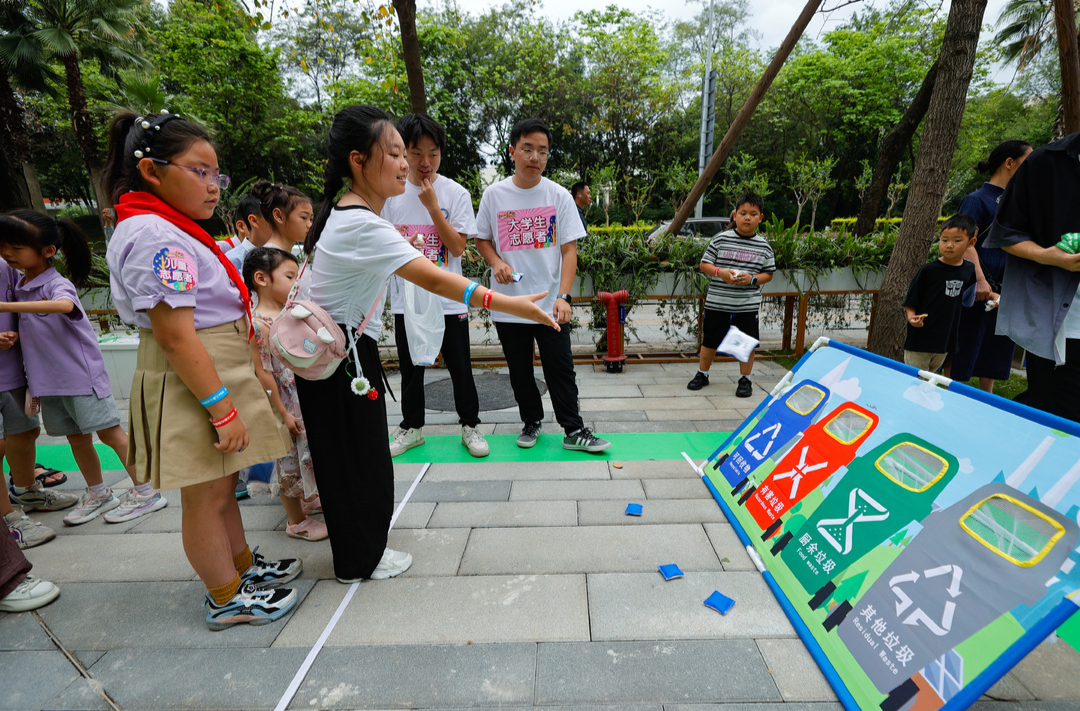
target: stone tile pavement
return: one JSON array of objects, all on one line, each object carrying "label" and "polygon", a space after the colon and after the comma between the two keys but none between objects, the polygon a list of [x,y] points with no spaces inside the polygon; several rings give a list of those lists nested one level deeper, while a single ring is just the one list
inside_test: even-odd
[{"label": "stone tile pavement", "polygon": [[[599,461],[574,464],[434,463],[390,534],[390,546],[412,552],[415,565],[400,579],[362,583],[289,708],[295,709],[473,708],[674,711],[839,711],[840,706],[701,481],[683,461]],[[179,492],[172,491],[168,508],[144,520],[112,527],[99,520],[74,529],[62,527],[62,512],[37,516],[59,533],[57,540],[27,552],[38,574],[61,584],[61,598],[36,613],[0,614],[0,710],[272,709],[347,591],[332,575],[329,545],[292,540],[284,534],[284,514],[276,500],[257,499],[241,502],[250,542],[273,556],[301,555],[306,569],[296,585],[304,600],[290,616],[274,624],[209,633],[200,614],[203,590],[181,551]],[[697,394],[684,390],[694,365],[635,365],[619,376],[579,367],[583,413],[597,432],[723,431],[736,426],[784,372],[764,361],[755,368],[758,393],[748,401],[734,399],[735,365],[717,364],[712,386]],[[981,711],[1074,711],[1080,708],[1080,655],[1063,642],[1039,647],[976,706]],[[516,411],[483,412],[485,432],[517,432]],[[721,618],[700,603],[715,588],[738,601],[731,613]],[[459,429],[450,413],[430,412],[426,434],[456,434]],[[395,474],[399,501],[418,472],[420,464],[397,464]],[[686,577],[665,584],[655,566],[677,561]],[[647,503],[648,517],[627,517],[621,512],[630,499]],[[126,487],[123,472],[109,472],[107,481]],[[80,477],[69,473],[71,489],[82,486]]]}]

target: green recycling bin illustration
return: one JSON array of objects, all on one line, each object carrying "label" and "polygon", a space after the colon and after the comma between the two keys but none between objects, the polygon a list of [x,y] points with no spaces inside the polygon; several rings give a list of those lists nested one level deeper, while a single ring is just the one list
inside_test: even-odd
[{"label": "green recycling bin illustration", "polygon": [[882,711],[899,711],[919,692],[912,676],[1020,604],[1032,604],[1045,594],[1048,581],[1054,577],[1080,538],[1080,530],[1075,521],[1002,482],[981,487],[958,502],[925,518],[921,531],[856,603],[855,610],[837,629],[839,637],[877,689],[889,695],[881,705]]}]

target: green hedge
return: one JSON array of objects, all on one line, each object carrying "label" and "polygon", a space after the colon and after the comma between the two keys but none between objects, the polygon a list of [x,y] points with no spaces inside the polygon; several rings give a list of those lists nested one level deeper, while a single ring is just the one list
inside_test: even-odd
[{"label": "green hedge", "polygon": [[[835,218],[830,223],[830,230],[838,231],[846,229],[849,230],[853,228],[857,221],[858,217],[847,217],[843,218]],[[898,229],[903,217],[893,217],[891,218],[878,218],[875,222],[874,231],[882,231],[888,227]],[[949,217],[939,216],[937,224],[940,227]]]}]

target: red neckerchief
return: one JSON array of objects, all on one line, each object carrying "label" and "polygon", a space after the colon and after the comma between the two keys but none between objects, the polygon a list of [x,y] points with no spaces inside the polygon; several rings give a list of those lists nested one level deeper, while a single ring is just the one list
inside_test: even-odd
[{"label": "red neckerchief", "polygon": [[250,294],[241,276],[233,264],[224,254],[210,235],[189,217],[181,213],[150,192],[127,192],[120,197],[119,204],[115,206],[118,223],[133,216],[147,214],[156,215],[170,222],[211,250],[224,267],[234,286],[238,289],[240,298],[245,308],[249,322],[249,342],[254,332],[251,308]]}]

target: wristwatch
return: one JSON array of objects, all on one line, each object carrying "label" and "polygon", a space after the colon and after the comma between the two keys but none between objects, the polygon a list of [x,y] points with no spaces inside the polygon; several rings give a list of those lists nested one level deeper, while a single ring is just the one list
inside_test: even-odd
[{"label": "wristwatch", "polygon": [[758,282],[757,276],[756,275],[751,278],[750,283],[751,286],[757,286]]},{"label": "wristwatch", "polygon": [[565,301],[569,304],[572,303],[572,298],[571,294],[567,293],[557,294],[556,299],[561,299]]}]

